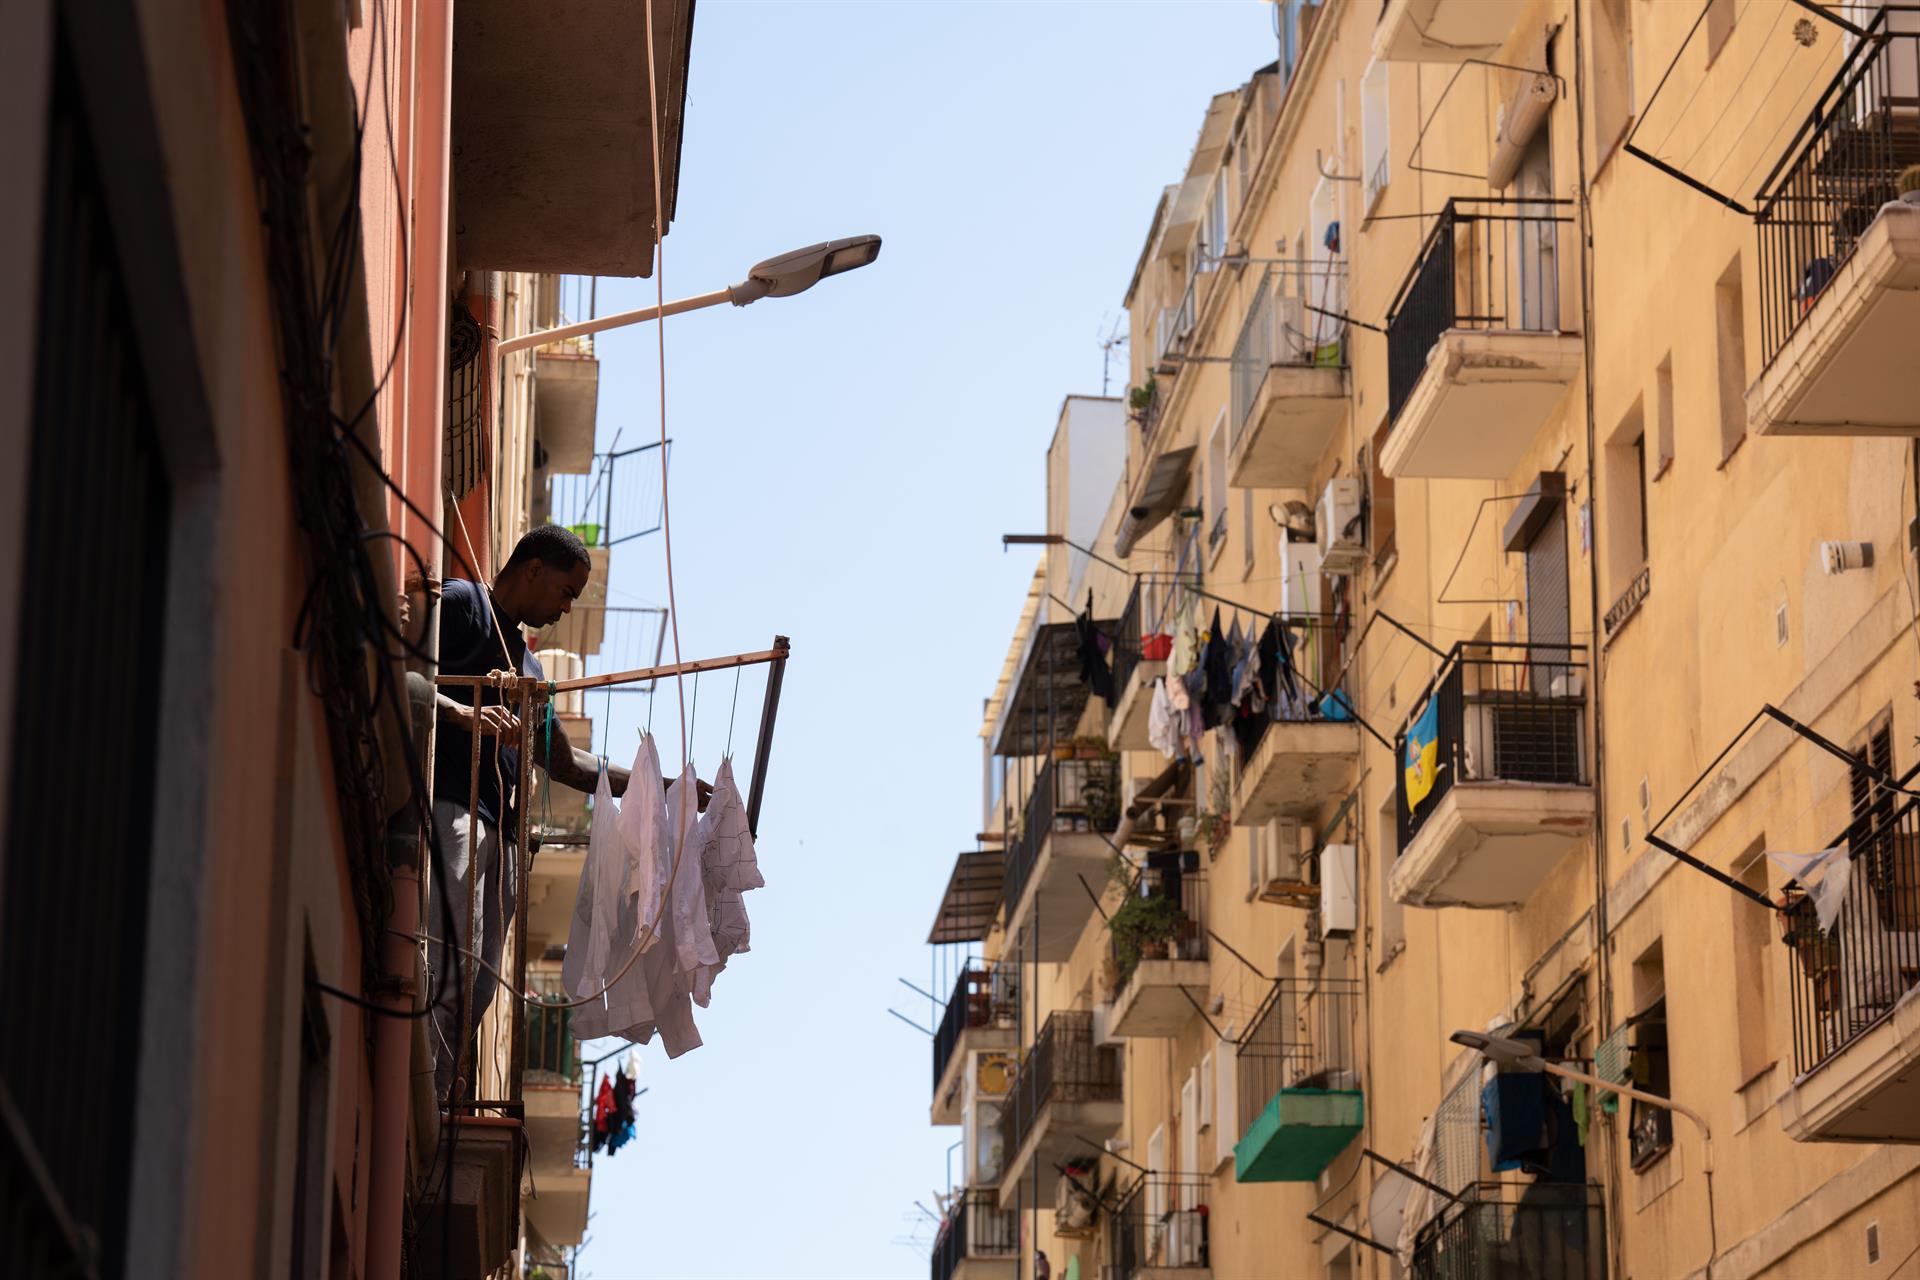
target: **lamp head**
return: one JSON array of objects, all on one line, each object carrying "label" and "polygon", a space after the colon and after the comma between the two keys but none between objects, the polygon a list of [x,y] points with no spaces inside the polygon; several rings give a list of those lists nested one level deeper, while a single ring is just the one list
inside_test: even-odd
[{"label": "lamp head", "polygon": [[882,242],[878,235],[863,235],[820,243],[764,260],[750,268],[745,281],[730,287],[729,296],[735,306],[744,306],[763,297],[786,297],[805,291],[820,280],[870,264],[877,258]]},{"label": "lamp head", "polygon": [[1545,1063],[1532,1044],[1519,1039],[1466,1030],[1457,1030],[1448,1037],[1452,1042],[1477,1051],[1496,1064],[1531,1071],[1544,1070]]}]

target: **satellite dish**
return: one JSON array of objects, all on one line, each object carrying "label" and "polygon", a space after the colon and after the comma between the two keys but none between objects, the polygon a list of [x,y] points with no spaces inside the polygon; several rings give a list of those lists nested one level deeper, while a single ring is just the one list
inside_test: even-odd
[{"label": "satellite dish", "polygon": [[1375,1242],[1391,1249],[1397,1249],[1407,1203],[1416,1184],[1413,1179],[1397,1169],[1387,1169],[1375,1183],[1369,1202],[1368,1213],[1368,1229]]}]

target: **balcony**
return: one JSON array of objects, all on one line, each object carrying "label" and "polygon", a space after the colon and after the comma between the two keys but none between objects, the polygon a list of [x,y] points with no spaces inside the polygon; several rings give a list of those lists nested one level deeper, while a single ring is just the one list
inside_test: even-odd
[{"label": "balcony", "polygon": [[1502,1280],[1524,1277],[1528,1280],[1607,1280],[1604,1188],[1593,1184],[1486,1182],[1470,1185],[1461,1196],[1445,1205],[1416,1235],[1410,1276],[1415,1280]]},{"label": "balcony", "polygon": [[1783,1128],[1799,1141],[1920,1142],[1920,956],[1920,800],[1892,807],[1893,794],[1882,789],[1877,805],[1827,846],[1848,848],[1852,866],[1846,894],[1832,930],[1822,933],[1811,900],[1790,890],[1790,905],[1780,914],[1783,936],[1793,957],[1788,978],[1793,1022],[1795,1080],[1779,1102]]},{"label": "balcony", "polygon": [[528,1226],[550,1245],[562,1247],[579,1244],[585,1235],[591,1179],[587,1140],[588,1125],[581,1098],[580,1067],[567,1006],[527,1006],[525,1036],[526,1056],[523,1093],[529,1159],[537,1195],[523,1200]]},{"label": "balcony", "polygon": [[1756,216],[1764,371],[1746,394],[1749,425],[1757,436],[1859,436],[1920,434],[1920,363],[1912,360],[1913,335],[1920,330],[1920,207],[1896,203],[1894,180],[1900,171],[1920,159],[1920,11],[1879,10],[1800,133],[1776,180],[1762,195]]},{"label": "balcony", "polygon": [[1155,683],[1165,674],[1166,656],[1172,641],[1163,629],[1166,593],[1145,582],[1136,581],[1117,627],[1113,649],[1113,677],[1116,699],[1110,722],[1108,742],[1117,751],[1149,750],[1148,722]]},{"label": "balcony", "polygon": [[1303,281],[1304,298],[1282,294],[1283,275],[1270,268],[1259,284],[1231,356],[1230,377],[1228,484],[1242,488],[1310,488],[1321,458],[1343,420],[1347,408],[1348,384],[1344,323],[1322,313],[1343,311],[1346,285],[1345,264],[1315,262],[1315,273]]},{"label": "balcony", "polygon": [[600,366],[589,338],[547,345],[538,349],[535,366],[535,427],[549,474],[586,474],[593,469]]},{"label": "balcony", "polygon": [[[649,34],[643,8],[614,0],[579,0],[559,22],[545,8],[507,0],[469,0],[455,9],[452,102],[456,260],[479,268],[624,276],[651,275],[656,226],[669,227],[676,199],[693,9],[692,0],[660,0],[652,6],[653,30]],[[648,71],[650,39],[658,58],[663,211],[655,210],[652,95]]]},{"label": "balcony", "polygon": [[[1596,818],[1586,737],[1586,652],[1584,647],[1501,644],[1455,645],[1432,683],[1414,703],[1415,711],[1397,740],[1396,803],[1399,855],[1390,874],[1388,890],[1396,901],[1412,906],[1517,909],[1525,904],[1562,858],[1590,835]],[[1409,794],[1408,769],[1423,762],[1431,785]]]},{"label": "balcony", "polygon": [[933,1125],[960,1125],[964,1118],[966,1073],[976,1054],[1012,1055],[1017,1051],[1018,965],[999,965],[977,960],[969,962],[958,977],[933,1042]]},{"label": "balcony", "polygon": [[1000,1203],[1004,1208],[1015,1201],[1019,1184],[1030,1168],[1038,1168],[1050,1180],[1055,1166],[1088,1156],[1090,1141],[1096,1148],[1120,1129],[1124,1116],[1121,1055],[1116,1048],[1095,1046],[1090,1011],[1057,1011],[1050,1016],[1019,1065],[1012,1090],[1001,1111],[1000,1134],[1006,1161],[1002,1171]]},{"label": "balcony", "polygon": [[[1342,789],[1360,752],[1360,731],[1356,722],[1322,720],[1310,693],[1286,702],[1287,717],[1257,726],[1257,736],[1244,739],[1233,799],[1233,821],[1239,826],[1259,826],[1274,818],[1309,815]],[[1315,632],[1319,619],[1284,618],[1289,633],[1299,633],[1305,638],[1296,655],[1315,653],[1325,646]]]},{"label": "balcony", "polygon": [[1095,906],[1086,886],[1105,884],[1113,850],[1105,835],[1117,829],[1119,814],[1119,773],[1117,759],[1049,759],[1040,769],[1007,854],[1003,899],[1006,933],[1017,941],[1021,961],[1060,962],[1069,958]]},{"label": "balcony", "polygon": [[1204,1178],[1143,1174],[1134,1183],[1108,1218],[1108,1251],[1112,1260],[1110,1280],[1207,1280],[1211,1277],[1208,1234],[1210,1181]]},{"label": "balcony", "polygon": [[1207,880],[1197,851],[1152,855],[1109,920],[1113,1002],[1109,1022],[1112,1036],[1125,1038],[1170,1037],[1182,1030],[1210,995],[1206,895]]},{"label": "balcony", "polygon": [[1561,331],[1562,293],[1563,266],[1574,261],[1575,238],[1562,201],[1457,200],[1448,200],[1387,316],[1388,411],[1394,425],[1381,452],[1382,469],[1393,478],[1508,479],[1565,394],[1583,363],[1581,338]]},{"label": "balcony", "polygon": [[509,1260],[519,1235],[518,1195],[522,1124],[507,1116],[458,1114],[446,1122],[453,1162],[440,1195],[420,1201],[417,1218],[421,1274],[431,1280],[464,1280],[468,1277],[490,1275]]},{"label": "balcony", "polygon": [[1459,63],[1472,59],[1490,59],[1499,54],[1512,34],[1527,4],[1527,0],[1389,0],[1378,27],[1374,45],[1375,55],[1389,60]]},{"label": "balcony", "polygon": [[963,1193],[941,1226],[932,1252],[930,1280],[1016,1280],[1019,1263],[1019,1223],[1017,1210],[997,1208],[992,1192],[970,1189]]},{"label": "balcony", "polygon": [[1238,1115],[1251,1118],[1235,1148],[1235,1175],[1238,1182],[1313,1181],[1362,1129],[1365,1111],[1355,1047],[1361,985],[1352,979],[1277,979],[1237,1047]]}]

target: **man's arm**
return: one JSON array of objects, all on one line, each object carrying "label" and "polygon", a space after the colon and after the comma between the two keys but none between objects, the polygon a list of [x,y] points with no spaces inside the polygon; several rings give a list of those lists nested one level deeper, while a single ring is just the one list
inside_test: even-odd
[{"label": "man's arm", "polygon": [[[518,731],[519,720],[505,707],[495,703],[481,706],[479,714],[480,731],[486,735],[509,735]],[[456,723],[469,732],[474,729],[475,715],[473,707],[452,698],[443,692],[436,691],[436,706],[439,717]]]}]

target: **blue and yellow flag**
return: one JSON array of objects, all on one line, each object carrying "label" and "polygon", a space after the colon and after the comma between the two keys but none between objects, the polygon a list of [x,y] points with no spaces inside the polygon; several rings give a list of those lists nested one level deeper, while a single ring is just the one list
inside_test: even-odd
[{"label": "blue and yellow flag", "polygon": [[1405,735],[1404,786],[1406,801],[1411,813],[1430,793],[1436,780],[1439,754],[1438,745],[1437,700],[1429,697],[1424,708],[1409,724]]}]

